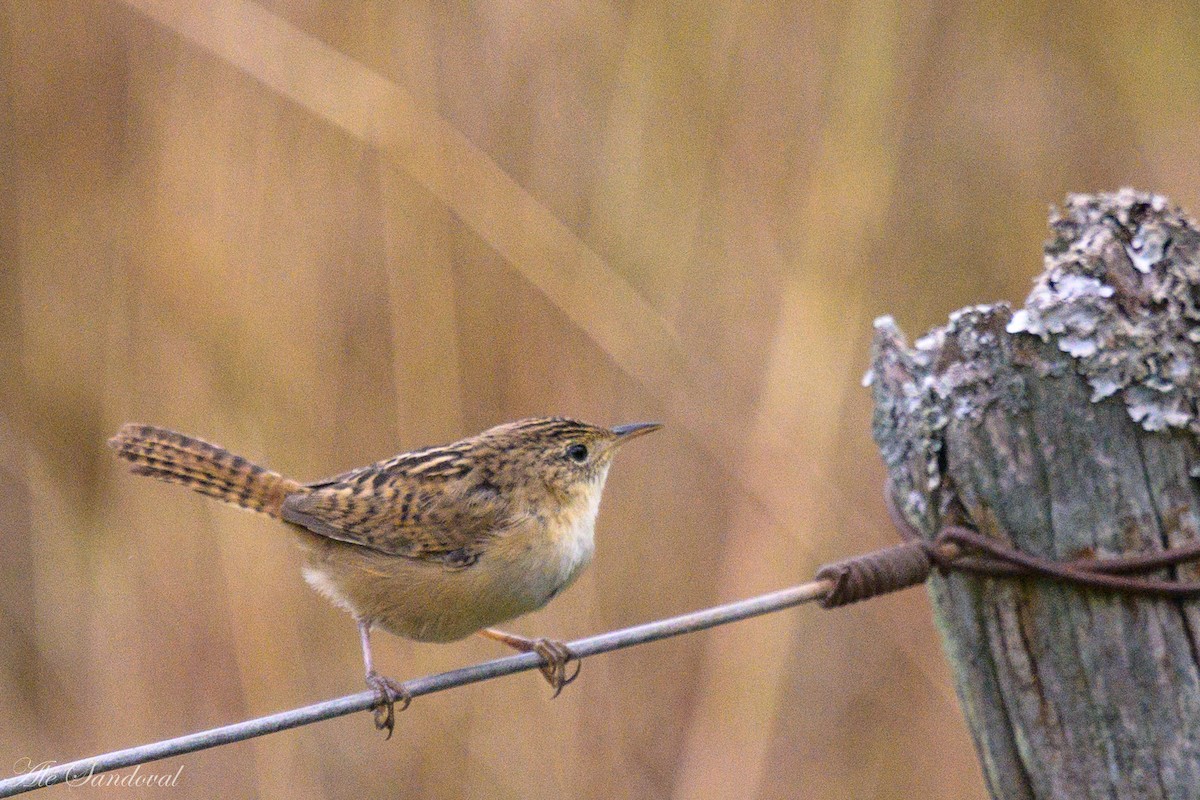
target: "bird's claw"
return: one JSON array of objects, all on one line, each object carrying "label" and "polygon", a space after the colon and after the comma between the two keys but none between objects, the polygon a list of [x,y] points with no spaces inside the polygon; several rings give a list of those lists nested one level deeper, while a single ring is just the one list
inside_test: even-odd
[{"label": "bird's claw", "polygon": [[[554,690],[552,697],[557,697],[565,686],[574,681],[578,676],[581,669],[581,662],[575,654],[562,642],[555,640],[543,638],[534,639],[532,650],[544,659],[545,663],[539,666],[542,675]],[[567,667],[573,661],[575,665],[573,671],[568,675]]]},{"label": "bird's claw", "polygon": [[395,705],[397,701],[401,701],[400,712],[406,711],[413,698],[402,684],[373,671],[366,674],[366,682],[369,687],[378,693],[379,699],[373,710],[374,722],[377,729],[387,731],[386,739],[390,739],[394,730],[395,718]]}]

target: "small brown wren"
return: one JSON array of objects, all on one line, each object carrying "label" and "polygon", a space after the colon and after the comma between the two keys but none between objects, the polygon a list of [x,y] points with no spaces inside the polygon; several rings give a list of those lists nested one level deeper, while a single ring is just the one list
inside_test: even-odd
[{"label": "small brown wren", "polygon": [[451,444],[412,451],[314,483],[301,484],[202,440],[157,427],[126,423],[109,442],[134,473],[188,486],[197,491],[289,523],[305,554],[304,577],[315,589],[351,614],[359,627],[367,684],[381,695],[375,723],[392,734],[395,700],[409,701],[401,685],[374,671],[369,636],[373,627],[418,641],[447,642],[478,633],[543,657],[542,673],[557,693],[578,674],[567,675],[566,665],[574,657],[560,641],[523,638],[490,627],[540,608],[574,581],[593,556],[595,519],[609,467],[619,445],[661,427],[656,423],[637,423],[607,428],[563,418],[532,418],[498,426]]}]

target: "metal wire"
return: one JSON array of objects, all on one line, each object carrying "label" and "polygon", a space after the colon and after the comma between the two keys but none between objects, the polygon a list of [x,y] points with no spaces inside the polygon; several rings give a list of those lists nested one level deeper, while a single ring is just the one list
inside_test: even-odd
[{"label": "metal wire", "polygon": [[[81,781],[92,775],[197,751],[371,709],[377,704],[378,697],[374,691],[365,691],[299,708],[179,737],[117,751],[29,772],[0,781],[0,798],[67,781]],[[567,646],[580,658],[706,629],[822,599],[833,588],[830,580],[815,580],[798,586],[728,604],[572,641]],[[542,657],[534,653],[523,653],[405,682],[403,686],[415,697],[536,668],[542,664]]]}]

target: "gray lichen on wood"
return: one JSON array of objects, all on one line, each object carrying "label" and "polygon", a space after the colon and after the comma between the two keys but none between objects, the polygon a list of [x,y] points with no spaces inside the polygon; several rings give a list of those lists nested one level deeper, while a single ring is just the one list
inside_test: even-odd
[{"label": "gray lichen on wood", "polygon": [[1021,311],[1015,313],[1008,332],[1029,332],[1054,343],[1075,358],[1075,370],[1089,381],[1095,401],[1120,392],[1132,417],[1150,431],[1177,426],[1200,434],[1200,416],[1196,413],[1200,392],[1200,261],[1196,259],[1198,233],[1178,209],[1169,208],[1164,197],[1124,191],[1110,204],[1083,195],[1070,198],[1068,215],[1056,214],[1050,222],[1055,235],[1047,246],[1047,267]]},{"label": "gray lichen on wood", "polygon": [[[1070,197],[1063,211],[1053,213],[1044,273],[1020,312],[1002,304],[964,309],[911,347],[889,317],[878,321],[869,381],[875,397],[874,430],[901,510],[929,537],[943,521],[962,521],[1035,555],[1059,559],[1154,551],[1200,537],[1200,484],[1197,480],[1200,388],[1200,237],[1194,224],[1160,197],[1124,190],[1116,194]],[[1200,797],[1200,616],[1195,603],[1127,597],[1030,580],[1000,580],[952,574],[929,581],[935,611],[990,791],[997,797]]]}]

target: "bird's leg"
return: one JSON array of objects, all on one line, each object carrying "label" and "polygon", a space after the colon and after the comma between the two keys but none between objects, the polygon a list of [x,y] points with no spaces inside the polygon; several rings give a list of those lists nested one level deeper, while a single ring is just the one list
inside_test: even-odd
[{"label": "bird's leg", "polygon": [[377,729],[387,731],[387,738],[391,737],[394,729],[395,717],[395,701],[402,700],[401,711],[405,710],[411,702],[412,697],[402,684],[378,673],[374,670],[370,640],[371,621],[367,620],[357,620],[362,648],[366,682],[368,686],[379,694],[380,699],[374,710],[374,721]]},{"label": "bird's leg", "polygon": [[[488,628],[478,631],[480,635],[503,643],[522,652],[534,652],[543,658],[544,662],[539,668],[543,676],[554,690],[553,697],[557,697],[564,687],[576,679],[580,671],[581,663],[568,647],[560,641],[543,638],[528,638],[495,629]],[[566,665],[575,660],[575,667],[568,677]]]}]

